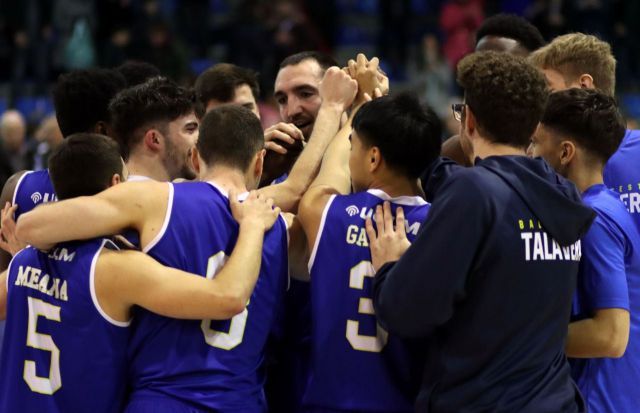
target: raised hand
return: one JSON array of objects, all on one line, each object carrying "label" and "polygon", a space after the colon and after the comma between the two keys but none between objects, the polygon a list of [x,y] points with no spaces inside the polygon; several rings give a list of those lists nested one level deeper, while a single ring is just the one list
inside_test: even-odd
[{"label": "raised hand", "polygon": [[265,232],[269,230],[274,224],[280,212],[280,208],[274,206],[273,199],[267,199],[262,195],[255,191],[251,191],[246,199],[240,203],[237,192],[232,190],[229,194],[230,206],[234,218],[241,226],[246,225],[251,227],[261,229]]},{"label": "raised hand", "polygon": [[396,222],[394,228],[393,217],[389,201],[385,201],[383,207],[377,206],[375,214],[375,220],[377,224],[377,233],[373,226],[371,218],[367,218],[365,225],[369,241],[373,267],[377,271],[386,263],[396,261],[403,255],[410,246],[410,243],[406,237],[405,220],[403,209],[399,206],[396,211]]},{"label": "raised hand", "polygon": [[280,122],[264,130],[265,148],[284,155],[287,153],[287,149],[277,142],[279,141],[291,145],[304,139],[302,132],[293,124],[289,123]]},{"label": "raised hand", "polygon": [[319,89],[319,93],[323,100],[323,104],[330,104],[337,105],[343,110],[345,110],[351,106],[358,90],[358,83],[345,72],[337,67],[331,67],[326,72]]}]

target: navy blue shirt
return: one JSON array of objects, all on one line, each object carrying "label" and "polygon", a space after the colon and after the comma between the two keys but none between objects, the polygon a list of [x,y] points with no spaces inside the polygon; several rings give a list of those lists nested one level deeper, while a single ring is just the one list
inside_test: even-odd
[{"label": "navy blue shirt", "polygon": [[437,161],[424,177],[425,192],[433,197],[432,206],[417,238],[399,261],[386,264],[376,273],[374,303],[378,320],[390,333],[408,337],[427,337],[429,344],[424,349],[427,359],[416,410],[422,412],[579,412],[579,396],[563,351],[581,252],[580,241],[593,219],[593,211],[583,206],[575,186],[558,175],[541,159],[531,159],[521,156],[493,156],[476,162],[473,168],[456,167],[444,160]]}]

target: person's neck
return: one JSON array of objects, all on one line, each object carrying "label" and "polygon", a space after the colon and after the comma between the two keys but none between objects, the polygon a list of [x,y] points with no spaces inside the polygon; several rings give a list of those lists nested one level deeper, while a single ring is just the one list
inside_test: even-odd
[{"label": "person's neck", "polygon": [[167,182],[171,180],[171,178],[162,164],[159,160],[148,156],[136,154],[132,154],[126,164],[130,175],[144,176],[160,182]]},{"label": "person's neck", "polygon": [[419,196],[424,197],[424,193],[420,187],[418,179],[412,180],[404,178],[386,179],[380,179],[374,178],[370,184],[368,189],[374,189],[381,190],[392,198],[395,198],[403,196]]},{"label": "person's neck", "polygon": [[239,193],[248,192],[245,175],[237,169],[221,165],[213,167],[201,169],[200,178],[201,181],[211,182],[223,189],[228,193],[230,190],[234,190]]},{"label": "person's neck", "polygon": [[[526,152],[525,148],[518,148],[513,146],[491,142],[486,139],[480,137],[473,141],[473,154],[474,158],[479,158],[484,159],[491,156],[505,156],[512,155],[525,156]],[[471,159],[472,163],[476,160],[475,159]]]},{"label": "person's neck", "polygon": [[584,167],[570,168],[566,177],[576,185],[581,194],[583,193],[589,188],[595,185],[603,184],[603,167],[600,165],[596,167],[591,166],[589,167]]}]

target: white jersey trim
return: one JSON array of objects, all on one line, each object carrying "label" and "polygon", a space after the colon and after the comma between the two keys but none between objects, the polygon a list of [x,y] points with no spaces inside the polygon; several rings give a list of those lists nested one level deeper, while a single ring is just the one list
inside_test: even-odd
[{"label": "white jersey trim", "polygon": [[95,270],[98,258],[103,249],[107,243],[111,243],[116,248],[118,247],[110,241],[104,238],[101,246],[95,254],[93,258],[91,263],[90,276],[90,291],[92,300],[95,307],[100,315],[108,322],[118,327],[125,328],[130,326],[131,320],[124,322],[119,321],[115,320],[108,315],[106,313],[101,307],[97,298],[95,287]]},{"label": "white jersey trim", "polygon": [[311,269],[313,266],[319,245],[323,232],[328,212],[336,196],[334,193],[329,199],[326,205],[322,215],[318,231],[311,254],[308,265],[309,276],[311,273]]},{"label": "white jersey trim", "polygon": [[393,198],[383,191],[379,189],[369,189],[367,192],[385,201],[401,205],[412,206],[421,206],[429,204],[424,199],[418,196],[402,196]]},{"label": "white jersey trim", "polygon": [[12,205],[15,205],[16,203],[16,199],[18,191],[25,177],[30,174],[34,172],[35,171],[26,171],[19,179],[14,190],[12,200]]},{"label": "white jersey trim", "polygon": [[169,186],[169,194],[167,204],[167,208],[163,224],[159,232],[149,244],[143,248],[142,252],[147,253],[160,242],[164,235],[168,227],[170,220],[172,211],[174,196],[174,188],[172,183],[167,183]]},{"label": "white jersey trim", "polygon": [[135,182],[150,181],[153,180],[149,177],[142,175],[129,175],[127,179],[127,182]]}]

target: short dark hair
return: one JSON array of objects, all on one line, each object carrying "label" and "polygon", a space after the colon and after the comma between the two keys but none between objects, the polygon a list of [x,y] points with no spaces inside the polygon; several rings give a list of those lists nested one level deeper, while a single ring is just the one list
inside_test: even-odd
[{"label": "short dark hair", "polygon": [[298,53],[294,54],[287,57],[282,61],[279,67],[281,69],[285,67],[290,66],[296,65],[306,60],[314,60],[318,63],[321,68],[323,72],[329,68],[333,66],[338,66],[338,62],[331,56],[327,54],[321,52],[315,51],[305,51]]},{"label": "short dark hair", "polygon": [[57,119],[61,132],[65,137],[75,133],[86,132],[93,132],[96,125],[100,121],[109,123],[110,119],[108,109],[109,101],[121,90],[127,86],[124,77],[115,70],[110,69],[94,68],[96,69],[78,70],[60,75],[53,89],[53,100]]},{"label": "short dark hair", "polygon": [[418,178],[432,161],[440,155],[442,128],[439,118],[431,108],[421,105],[418,99],[414,95],[405,93],[394,96],[387,96],[376,99],[363,105],[353,119],[353,128],[365,145],[378,147],[386,163],[393,169],[402,173],[409,178]]},{"label": "short dark hair", "polygon": [[61,143],[50,156],[48,166],[55,193],[60,200],[82,196],[88,196],[96,194],[109,187],[114,174],[119,174],[122,178],[123,165],[118,146],[114,140],[104,135],[89,133],[78,133],[70,136]]},{"label": "short dark hair", "polygon": [[476,35],[476,43],[485,36],[495,36],[507,38],[515,40],[531,52],[545,45],[546,43],[540,31],[533,25],[525,19],[519,16],[511,14],[497,14],[484,20]]},{"label": "short dark hair", "polygon": [[165,128],[165,124],[194,111],[194,95],[192,91],[179,86],[169,79],[162,77],[155,77],[144,83],[122,91],[114,98],[109,106],[115,137],[120,144],[123,157],[127,159],[131,151],[141,140],[140,128],[148,127],[156,123],[161,123],[156,128]]},{"label": "short dark hair", "polygon": [[541,121],[543,125],[557,132],[564,137],[574,140],[577,144],[604,163],[616,152],[626,132],[626,125],[623,117],[614,98],[600,91],[593,89],[586,89],[574,88],[557,92],[551,94]]},{"label": "short dark hair", "polygon": [[546,81],[541,72],[529,64],[522,58],[509,54],[490,51],[469,54],[459,62],[457,69],[457,81],[465,91],[465,102],[474,113],[479,131],[490,141],[519,148],[525,148],[529,145],[530,139],[543,113],[548,96]]},{"label": "short dark hair", "polygon": [[208,165],[221,164],[236,168],[244,171],[250,166],[253,156],[264,147],[264,140],[262,128],[259,120],[249,109],[240,106],[227,104],[215,108],[207,113],[201,121],[199,129],[199,136],[196,146],[202,158]]},{"label": "short dark hair", "polygon": [[151,78],[161,76],[160,70],[152,64],[141,61],[128,61],[115,68],[121,74],[122,74],[126,81],[127,87],[131,87],[140,84],[144,83]]},{"label": "short dark hair", "polygon": [[200,107],[201,115],[204,115],[204,109],[209,101],[214,99],[220,102],[225,103],[231,101],[234,96],[236,88],[245,84],[249,86],[255,99],[258,100],[260,92],[257,72],[252,70],[235,65],[226,63],[221,63],[211,67],[202,73],[197,79],[195,83],[195,91],[196,99]]}]

